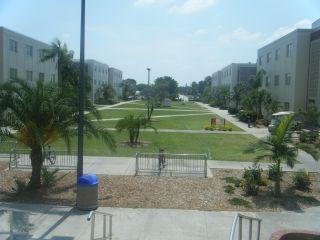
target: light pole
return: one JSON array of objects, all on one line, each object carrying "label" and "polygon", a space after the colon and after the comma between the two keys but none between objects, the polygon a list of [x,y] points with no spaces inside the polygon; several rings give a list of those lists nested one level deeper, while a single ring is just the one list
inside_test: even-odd
[{"label": "light pole", "polygon": [[147,68],[148,74],[148,87],[150,84],[150,74],[151,68]]},{"label": "light pole", "polygon": [[81,21],[80,42],[80,65],[79,86],[79,100],[78,104],[79,109],[78,128],[78,151],[77,172],[77,178],[81,177],[83,174],[83,147],[84,143],[83,139],[84,111],[84,66],[85,44],[85,0],[81,0]]},{"label": "light pole", "polygon": [[148,88],[147,95],[148,93],[147,98],[147,112],[148,120],[152,119],[151,118],[151,114],[150,103],[150,73],[151,69],[149,68],[147,68],[148,74]]}]

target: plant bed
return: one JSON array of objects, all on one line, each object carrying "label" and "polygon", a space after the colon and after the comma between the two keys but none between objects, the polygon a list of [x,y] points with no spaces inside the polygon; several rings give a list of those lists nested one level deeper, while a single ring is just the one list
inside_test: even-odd
[{"label": "plant bed", "polygon": [[[214,210],[268,211],[297,210],[320,205],[320,182],[319,184],[320,174],[311,174],[312,178],[311,192],[304,192],[294,189],[292,181],[293,173],[284,173],[282,184],[282,190],[283,194],[281,198],[274,198],[271,192],[273,182],[269,180],[267,186],[260,186],[258,196],[246,196],[241,187],[235,187],[234,192],[230,194],[225,192],[225,186],[229,184],[226,180],[233,178],[241,178],[243,174],[243,170],[213,170],[213,178],[204,179],[198,178],[177,177],[127,176],[113,176],[99,175],[99,205],[111,207],[181,209]],[[24,171],[2,171],[0,174],[1,182],[0,189],[0,201],[7,201],[41,203],[75,206],[76,189],[75,182],[76,174],[73,172],[57,172],[57,181],[53,186],[26,193],[16,194],[14,190],[15,186],[15,178],[27,180],[29,173]]]}]

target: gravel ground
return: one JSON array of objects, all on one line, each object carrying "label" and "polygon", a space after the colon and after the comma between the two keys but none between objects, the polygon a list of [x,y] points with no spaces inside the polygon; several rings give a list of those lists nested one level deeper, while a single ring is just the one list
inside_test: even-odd
[{"label": "gravel ground", "polygon": [[[260,188],[259,196],[253,197],[249,197],[245,196],[243,191],[239,186],[232,195],[224,192],[224,186],[228,185],[225,180],[225,177],[237,177],[241,178],[243,171],[237,170],[219,170],[213,170],[213,178],[207,179],[180,177],[120,176],[113,176],[99,175],[99,202],[100,206],[137,208],[163,208],[209,210],[234,210],[267,211],[296,210],[320,205],[320,174],[311,174],[313,182],[312,187],[312,191],[306,193],[293,189],[292,182],[292,173],[285,173],[282,183],[283,196],[278,199],[273,197],[271,193],[271,189],[273,182],[269,181],[268,186]],[[54,186],[47,188],[43,188],[33,192],[16,195],[14,178],[27,180],[29,173],[20,171],[0,171],[0,201],[9,201],[46,203],[62,205],[75,205],[75,173],[63,173],[61,172],[57,174],[58,180]],[[235,206],[230,204],[228,200],[234,198],[239,198],[248,201],[248,206]]]}]

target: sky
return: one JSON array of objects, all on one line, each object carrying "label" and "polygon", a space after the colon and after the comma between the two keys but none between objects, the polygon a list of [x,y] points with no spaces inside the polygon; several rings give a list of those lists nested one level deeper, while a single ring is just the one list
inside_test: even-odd
[{"label": "sky", "polygon": [[[181,85],[189,84],[194,81],[198,82],[214,72],[233,62],[256,62],[257,49],[297,28],[310,28],[312,22],[320,17],[320,0],[171,0],[86,0],[86,43],[85,58],[100,61],[123,71],[124,78],[133,78],[139,83],[147,83],[147,67],[151,67],[151,80],[161,76],[171,76]],[[0,0],[0,25],[33,38],[49,43],[57,38],[66,43],[69,49],[75,51],[75,58],[79,58],[80,34],[80,0]]]}]

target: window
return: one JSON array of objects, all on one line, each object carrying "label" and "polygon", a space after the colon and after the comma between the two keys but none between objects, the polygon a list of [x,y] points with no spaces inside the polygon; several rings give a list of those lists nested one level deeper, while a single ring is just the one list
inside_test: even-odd
[{"label": "window", "polygon": [[268,85],[269,87],[270,82],[269,81],[269,77],[267,75],[265,83],[266,88]]},{"label": "window", "polygon": [[26,80],[30,82],[32,82],[33,78],[33,74],[32,71],[26,71]]},{"label": "window", "polygon": [[286,48],[286,55],[287,57],[291,57],[292,56],[293,48],[293,44],[291,43],[287,45]]},{"label": "window", "polygon": [[262,56],[259,56],[259,65],[261,66],[263,62],[263,60]]},{"label": "window", "polygon": [[269,53],[271,52],[267,53],[267,62],[268,64],[271,60],[271,53]]},{"label": "window", "polygon": [[274,86],[279,86],[279,75],[275,75],[274,78]]},{"label": "window", "polygon": [[10,39],[9,41],[10,49],[11,51],[16,52],[17,52],[18,48],[18,46],[17,41]]},{"label": "window", "polygon": [[33,47],[30,45],[26,45],[26,54],[27,56],[32,57],[33,55]]},{"label": "window", "polygon": [[55,74],[51,74],[50,82],[51,81],[53,84],[55,81]]},{"label": "window", "polygon": [[40,59],[43,58],[45,54],[43,49],[39,49],[39,54],[38,52],[39,56]]},{"label": "window", "polygon": [[39,80],[42,82],[44,82],[45,78],[44,80],[45,76],[44,78],[44,73],[41,73],[40,71],[39,76]]},{"label": "window", "polygon": [[287,73],[285,75],[285,85],[290,85],[291,83],[291,74]]},{"label": "window", "polygon": [[289,111],[290,110],[290,106],[289,102],[284,102],[284,111]]},{"label": "window", "polygon": [[278,60],[279,58],[280,49],[276,49],[275,52],[275,60]]},{"label": "window", "polygon": [[13,68],[10,68],[10,79],[13,80],[17,78],[17,69]]}]

